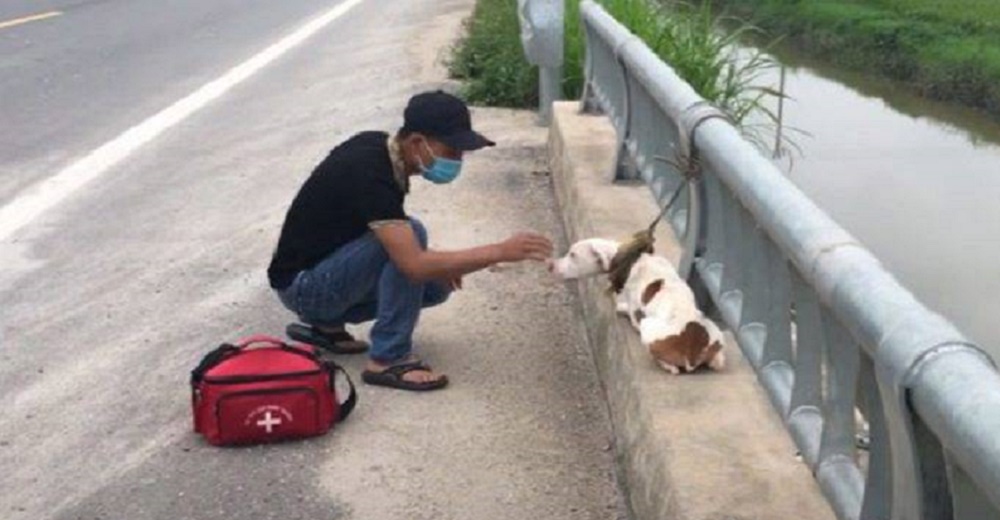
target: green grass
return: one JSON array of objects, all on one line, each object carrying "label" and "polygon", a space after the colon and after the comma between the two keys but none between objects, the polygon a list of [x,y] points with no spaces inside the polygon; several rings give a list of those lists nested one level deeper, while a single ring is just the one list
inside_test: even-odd
[{"label": "green grass", "polygon": [[584,81],[583,63],[585,58],[585,44],[580,22],[579,1],[567,0],[565,4],[564,35],[565,39],[564,54],[563,91],[565,96],[571,99],[579,99],[582,93]]},{"label": "green grass", "polygon": [[947,23],[954,26],[965,27],[975,30],[983,30],[992,31],[1000,28],[1000,3],[995,0],[873,0],[869,2],[884,8],[891,9],[909,18],[917,18],[930,21]]},{"label": "green grass", "polygon": [[537,106],[538,100],[537,72],[524,58],[520,40],[516,0],[479,0],[472,15],[465,23],[465,36],[453,50],[448,69],[452,77],[464,80],[463,95],[471,102],[492,106],[523,108]]},{"label": "green grass", "polygon": [[725,111],[739,124],[751,113],[762,110],[761,98],[777,93],[755,86],[761,74],[774,64],[759,53],[738,57],[736,52],[740,37],[753,27],[742,25],[729,32],[719,27],[723,20],[715,16],[708,7],[696,7],[680,2],[669,4],[652,4],[645,0],[607,0],[603,3],[610,14],[646,42],[653,52],[665,61],[703,97]]},{"label": "green grass", "polygon": [[[734,51],[738,39],[748,26],[729,32],[719,29],[720,20],[706,7],[692,7],[685,3],[671,2],[669,6],[648,0],[605,0],[600,2],[611,15],[643,40],[701,95],[727,112],[738,122],[755,111],[764,111],[760,98],[776,94],[769,90],[755,87],[754,82],[764,69],[772,65],[759,54],[737,60]],[[466,23],[467,35],[456,47],[449,67],[453,77],[465,80],[464,94],[470,101],[497,106],[532,107],[537,105],[537,73],[524,59],[520,42],[515,0],[479,0],[472,16]],[[564,94],[571,99],[579,98],[583,83],[584,44],[577,0],[567,0],[565,24],[566,41],[563,86]]]},{"label": "green grass", "polygon": [[774,34],[782,34],[814,54],[839,64],[889,77],[909,85],[927,97],[955,101],[984,110],[1000,118],[1000,0],[712,0],[713,4],[745,17]]}]

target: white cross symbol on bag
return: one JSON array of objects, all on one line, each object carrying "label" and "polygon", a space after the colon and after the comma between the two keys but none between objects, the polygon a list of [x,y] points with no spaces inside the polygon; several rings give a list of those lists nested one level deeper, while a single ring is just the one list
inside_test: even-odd
[{"label": "white cross symbol on bag", "polygon": [[267,411],[263,419],[256,422],[256,425],[263,427],[266,431],[266,433],[272,433],[273,427],[282,424],[282,422],[280,418],[272,416],[271,412]]}]

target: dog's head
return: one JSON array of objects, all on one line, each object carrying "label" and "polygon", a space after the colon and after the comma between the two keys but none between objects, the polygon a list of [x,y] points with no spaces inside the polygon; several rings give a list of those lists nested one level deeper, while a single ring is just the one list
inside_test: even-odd
[{"label": "dog's head", "polygon": [[692,371],[701,366],[711,364],[722,349],[721,333],[717,334],[710,333],[709,327],[716,333],[717,329],[710,321],[689,321],[683,330],[678,333],[668,335],[649,342],[649,350],[651,354],[659,364],[672,366],[682,373]]},{"label": "dog's head", "polygon": [[549,262],[549,270],[561,279],[568,280],[591,276],[608,272],[612,259],[618,251],[619,243],[610,240],[594,238],[579,241],[572,245],[566,255],[562,257]]}]

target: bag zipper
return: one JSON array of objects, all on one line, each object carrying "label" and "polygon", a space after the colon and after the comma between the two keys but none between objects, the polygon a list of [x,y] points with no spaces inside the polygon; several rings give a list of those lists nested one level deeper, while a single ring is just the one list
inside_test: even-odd
[{"label": "bag zipper", "polygon": [[320,375],[325,372],[321,369],[314,369],[316,370],[293,372],[289,372],[277,374],[248,375],[226,376],[207,376],[203,378],[203,383],[220,384],[225,385],[258,382],[263,382],[290,379],[305,376]]}]

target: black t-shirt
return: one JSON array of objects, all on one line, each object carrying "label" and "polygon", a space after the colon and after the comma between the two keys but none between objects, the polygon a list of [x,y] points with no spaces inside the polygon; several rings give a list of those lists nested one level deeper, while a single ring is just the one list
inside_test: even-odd
[{"label": "black t-shirt", "polygon": [[277,247],[268,270],[270,285],[276,289],[288,288],[299,271],[310,269],[337,249],[368,232],[370,222],[407,219],[403,206],[405,193],[395,178],[387,144],[388,134],[381,132],[363,132],[352,137],[335,148],[316,168],[301,188],[288,211]]}]

